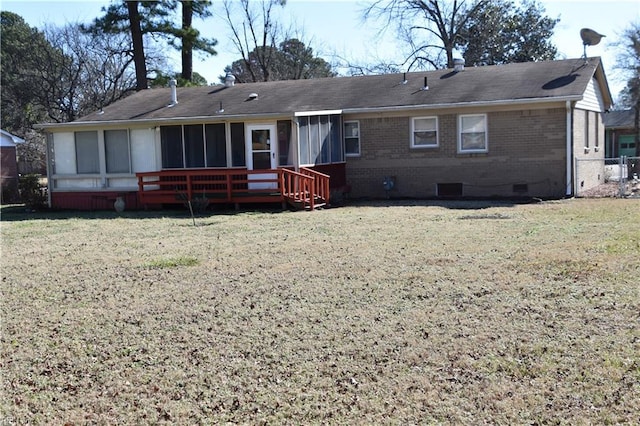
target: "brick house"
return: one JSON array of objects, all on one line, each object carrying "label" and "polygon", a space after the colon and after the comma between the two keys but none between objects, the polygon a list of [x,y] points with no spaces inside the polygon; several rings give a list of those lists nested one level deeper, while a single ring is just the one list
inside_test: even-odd
[{"label": "brick house", "polygon": [[17,162],[17,144],[23,143],[24,140],[4,130],[0,130],[0,154],[1,158],[0,167],[0,181],[1,195],[0,200],[4,202],[17,199],[18,179],[19,178]]},{"label": "brick house", "polygon": [[613,104],[600,57],[467,68],[458,62],[455,69],[411,73],[235,84],[230,76],[225,85],[144,90],[73,122],[38,126],[48,132],[50,205],[55,208],[111,208],[116,197],[124,198],[128,208],[182,201],[199,196],[220,202],[251,200],[252,191],[283,197],[303,192],[291,179],[309,179],[315,195],[326,202],[330,194],[315,184],[326,178],[333,193],[349,189],[351,197],[522,197],[561,198],[602,183],[605,161],[594,161],[590,173],[580,173],[580,182],[575,181],[575,161],[580,158],[604,160],[604,128],[602,115]]}]

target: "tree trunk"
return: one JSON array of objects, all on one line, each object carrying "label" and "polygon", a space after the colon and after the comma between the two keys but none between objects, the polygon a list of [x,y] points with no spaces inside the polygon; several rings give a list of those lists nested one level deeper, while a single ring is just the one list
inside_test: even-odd
[{"label": "tree trunk", "polygon": [[182,71],[181,75],[184,80],[190,81],[192,80],[193,66],[193,41],[191,31],[193,12],[192,4],[190,0],[181,0],[182,10],[182,28],[183,32],[182,41],[182,49],[181,53],[182,59]]},{"label": "tree trunk", "polygon": [[145,53],[144,51],[143,36],[140,23],[140,17],[138,9],[138,1],[126,1],[128,11],[130,26],[133,48],[133,53],[136,76],[136,91],[147,89],[147,74]]}]

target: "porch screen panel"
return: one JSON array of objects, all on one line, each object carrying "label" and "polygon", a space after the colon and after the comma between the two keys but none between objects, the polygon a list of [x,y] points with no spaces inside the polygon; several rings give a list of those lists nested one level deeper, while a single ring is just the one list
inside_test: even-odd
[{"label": "porch screen panel", "polygon": [[344,149],[342,144],[341,125],[341,121],[340,116],[336,115],[332,115],[330,119],[331,121],[331,162],[335,163],[344,161]]},{"label": "porch screen panel", "polygon": [[155,129],[131,129],[130,134],[131,160],[133,172],[141,172],[158,170],[161,166],[158,163],[156,156]]},{"label": "porch screen panel", "polygon": [[128,134],[128,130],[104,130],[104,137],[106,160],[106,169],[107,173],[130,173],[131,169],[130,164],[130,147]]},{"label": "porch screen panel", "polygon": [[53,140],[50,159],[52,159],[53,164],[52,165],[55,174],[73,174],[77,173],[75,157],[75,136],[73,132],[66,132],[62,133],[49,134]]},{"label": "porch screen panel", "polygon": [[309,122],[309,154],[310,164],[316,164],[320,162],[320,131],[319,116],[311,116]]},{"label": "porch screen panel", "polygon": [[206,155],[207,159],[206,164],[207,167],[227,167],[226,152],[226,143],[225,124],[207,124],[205,127],[206,149]]},{"label": "porch screen panel", "polygon": [[294,147],[291,141],[291,132],[292,122],[288,120],[286,121],[278,121],[277,123],[279,159],[278,164],[280,166],[294,166]]},{"label": "porch screen panel", "polygon": [[203,125],[186,125],[184,128],[184,142],[186,166],[188,168],[197,168],[205,166],[205,157]]},{"label": "porch screen panel", "polygon": [[231,123],[230,127],[231,131],[231,138],[232,160],[232,166],[237,167],[242,167],[246,166],[245,141],[244,123]]},{"label": "porch screen panel", "polygon": [[329,116],[321,116],[319,120],[319,128],[320,148],[321,152],[320,157],[320,162],[325,164],[330,163],[331,159],[331,124],[329,120]]},{"label": "porch screen panel", "polygon": [[309,154],[310,150],[309,145],[309,117],[299,117],[299,136],[300,164],[310,164],[311,162]]},{"label": "porch screen panel", "polygon": [[182,130],[181,126],[163,126],[161,129],[161,140],[162,162],[162,168],[184,168],[182,141]]},{"label": "porch screen panel", "polygon": [[75,133],[76,162],[78,174],[91,173],[99,173],[100,171],[99,165],[98,142],[98,136],[97,131],[81,131]]}]

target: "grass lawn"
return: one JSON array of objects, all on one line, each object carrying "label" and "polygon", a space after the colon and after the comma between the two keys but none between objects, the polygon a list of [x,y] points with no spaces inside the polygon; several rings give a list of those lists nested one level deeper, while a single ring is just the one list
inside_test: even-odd
[{"label": "grass lawn", "polygon": [[212,213],[192,220],[187,212],[24,213],[2,209],[2,260],[0,368],[1,373],[0,424],[403,424],[639,424],[640,415],[640,200],[606,199],[577,199],[529,204],[466,202],[398,202],[359,204],[312,212],[264,212]]}]

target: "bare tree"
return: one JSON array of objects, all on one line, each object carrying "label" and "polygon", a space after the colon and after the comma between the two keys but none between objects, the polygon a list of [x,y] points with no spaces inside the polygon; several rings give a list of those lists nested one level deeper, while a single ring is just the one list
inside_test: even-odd
[{"label": "bare tree", "polygon": [[384,19],[383,31],[395,26],[399,35],[409,46],[409,53],[403,64],[408,64],[407,69],[411,69],[415,65],[424,66],[425,64],[436,69],[446,67],[453,68],[454,50],[465,42],[464,33],[468,22],[489,0],[478,0],[469,6],[464,0],[443,1],[439,0],[375,0],[364,12],[365,19]]},{"label": "bare tree", "polygon": [[62,27],[49,27],[45,29],[45,36],[53,48],[41,60],[39,77],[42,83],[40,102],[45,107],[50,118],[55,121],[71,121],[90,112],[97,110],[125,96],[136,88],[136,81],[128,36],[121,34],[106,34],[98,35],[84,32],[79,25],[72,24]]},{"label": "bare tree", "polygon": [[[244,0],[237,1],[225,0],[224,5],[227,22],[232,32],[234,46],[241,57],[252,81],[269,81],[273,62],[279,39],[286,39],[279,24],[275,20],[275,8],[282,7],[286,4],[286,0],[262,0],[258,1]],[[239,6],[241,10],[242,22],[238,24],[235,20],[236,11],[235,6]]]}]

